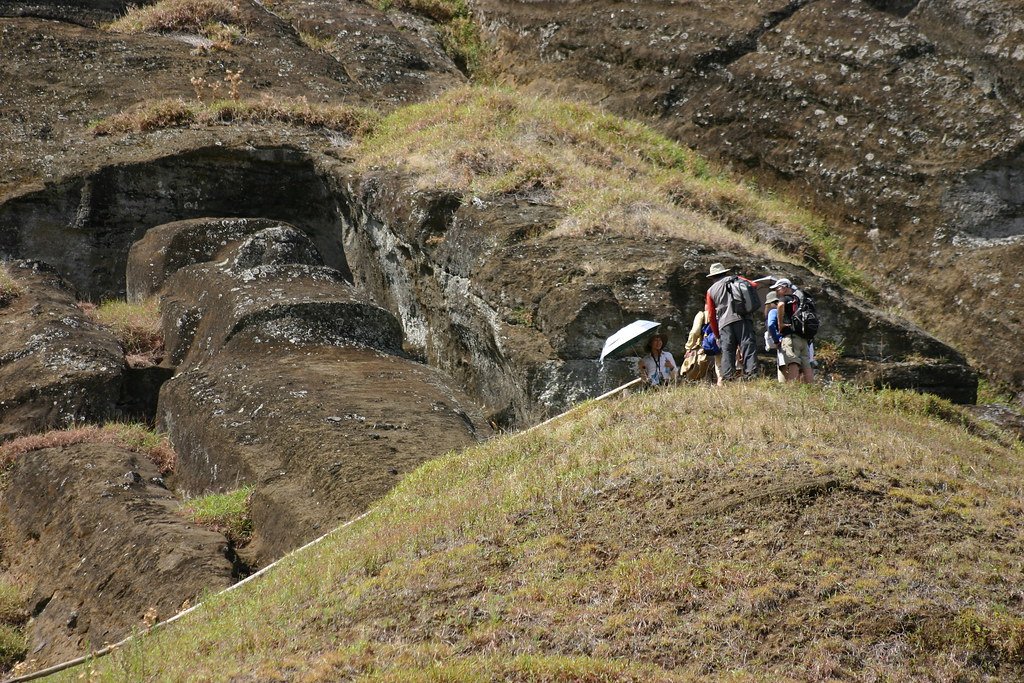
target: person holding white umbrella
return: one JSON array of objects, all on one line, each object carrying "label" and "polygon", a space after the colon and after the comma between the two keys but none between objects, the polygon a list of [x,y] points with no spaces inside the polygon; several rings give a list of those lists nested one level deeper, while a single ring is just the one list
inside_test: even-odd
[{"label": "person holding white umbrella", "polygon": [[646,346],[647,353],[640,358],[638,366],[639,371],[648,384],[655,386],[661,386],[669,384],[676,377],[676,366],[674,358],[668,351],[664,350],[665,338],[659,331],[649,339]]}]

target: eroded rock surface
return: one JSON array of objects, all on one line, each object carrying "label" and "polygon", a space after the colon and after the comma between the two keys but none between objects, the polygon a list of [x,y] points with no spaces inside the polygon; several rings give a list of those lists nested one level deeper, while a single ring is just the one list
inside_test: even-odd
[{"label": "eroded rock surface", "polygon": [[437,371],[402,355],[402,330],[397,319],[333,269],[294,261],[319,259],[314,246],[298,232],[269,227],[208,255],[214,260],[181,268],[164,283],[161,299],[169,358],[180,370],[161,390],[157,420],[179,452],[176,483],[186,491],[228,490],[254,484],[253,505],[254,541],[246,552],[253,561],[263,563],[355,515],[385,493],[405,474],[423,461],[474,442],[490,432],[468,398]]},{"label": "eroded rock surface", "polygon": [[231,490],[245,484],[255,485],[252,510],[255,535],[245,557],[261,564],[365,510],[420,463],[454,449],[461,449],[490,432],[468,399],[437,371],[410,360],[363,347],[294,343],[279,332],[281,325],[304,323],[279,319],[238,333],[212,359],[183,371],[162,387],[159,421],[179,453],[177,481],[184,490]]},{"label": "eroded rock surface", "polygon": [[50,268],[40,263],[20,261],[5,264],[22,292],[0,309],[0,441],[31,433],[87,422],[99,422],[118,417],[125,366],[124,353],[111,333],[92,322],[77,305],[74,291]]},{"label": "eroded rock surface", "polygon": [[144,620],[168,619],[205,591],[216,591],[232,583],[233,564],[228,558],[228,542],[222,534],[190,525],[178,513],[180,502],[164,487],[156,466],[139,454],[106,444],[86,443],[31,451],[20,455],[6,475],[0,501],[10,573],[20,577],[31,596],[32,619],[28,627],[30,657],[38,666],[55,663],[118,640],[145,626]]}]

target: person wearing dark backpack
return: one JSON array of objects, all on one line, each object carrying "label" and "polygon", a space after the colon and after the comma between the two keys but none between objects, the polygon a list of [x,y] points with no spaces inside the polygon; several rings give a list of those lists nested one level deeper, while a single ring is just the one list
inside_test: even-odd
[{"label": "person wearing dark backpack", "polygon": [[720,382],[732,380],[736,374],[737,350],[741,353],[744,378],[757,377],[758,367],[756,354],[757,348],[753,319],[753,314],[762,308],[756,290],[760,283],[732,274],[732,268],[725,268],[722,263],[713,263],[707,277],[715,279],[706,292],[706,311],[709,325],[717,338],[722,352]]},{"label": "person wearing dark backpack", "polygon": [[814,381],[811,344],[817,331],[817,317],[813,302],[805,293],[795,287],[789,279],[783,278],[774,283],[773,288],[779,300],[777,304],[778,328],[781,338],[778,344],[783,376],[786,382],[796,381],[809,383]]}]

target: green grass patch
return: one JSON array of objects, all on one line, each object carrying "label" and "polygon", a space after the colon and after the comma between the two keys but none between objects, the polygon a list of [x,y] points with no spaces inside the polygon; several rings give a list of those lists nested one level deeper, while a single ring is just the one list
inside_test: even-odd
[{"label": "green grass patch", "polygon": [[101,426],[92,425],[80,426],[30,435],[0,444],[0,467],[7,468],[21,455],[27,452],[48,448],[62,447],[82,443],[109,443],[143,455],[156,464],[162,475],[173,471],[176,461],[176,455],[165,435],[154,432],[141,423],[108,423]]},{"label": "green grass patch", "polygon": [[9,582],[6,578],[0,577],[0,623],[16,626],[25,622],[28,617],[25,607],[26,597],[21,588]]},{"label": "green grass patch", "polygon": [[0,669],[7,670],[26,656],[27,652],[27,641],[25,636],[21,629],[5,624],[0,624]]},{"label": "green grass patch", "polygon": [[171,127],[194,125],[211,125],[221,123],[277,123],[327,129],[351,135],[361,134],[374,125],[378,115],[367,109],[342,105],[313,104],[304,98],[276,98],[267,97],[257,100],[218,100],[211,102],[189,102],[179,99],[166,99],[146,103],[94,123],[91,131],[97,136],[132,132],[139,133]]},{"label": "green grass patch", "polygon": [[192,522],[221,532],[237,545],[243,545],[251,539],[253,529],[250,514],[250,505],[253,488],[249,486],[231,492],[220,494],[209,494],[189,499],[184,502],[182,512]]},{"label": "green grass patch", "polygon": [[188,618],[94,664],[99,679],[488,680],[534,681],[915,679],[923,670],[942,680],[1012,677],[1019,669],[1021,629],[1015,606],[1024,584],[1020,571],[1022,503],[1019,477],[1024,449],[979,435],[954,418],[958,408],[900,392],[753,382],[717,388],[685,387],[586,405],[569,416],[527,433],[504,437],[428,462],[404,479],[367,517],[284,562],[245,589],[211,600]]}]

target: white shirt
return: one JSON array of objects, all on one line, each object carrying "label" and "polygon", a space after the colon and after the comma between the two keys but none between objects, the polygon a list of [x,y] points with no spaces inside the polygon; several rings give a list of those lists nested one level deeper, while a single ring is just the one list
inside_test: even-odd
[{"label": "white shirt", "polygon": [[660,356],[657,360],[649,353],[641,358],[642,365],[643,363],[645,375],[652,385],[657,385],[669,378],[677,366],[671,353],[665,351],[661,351]]}]

